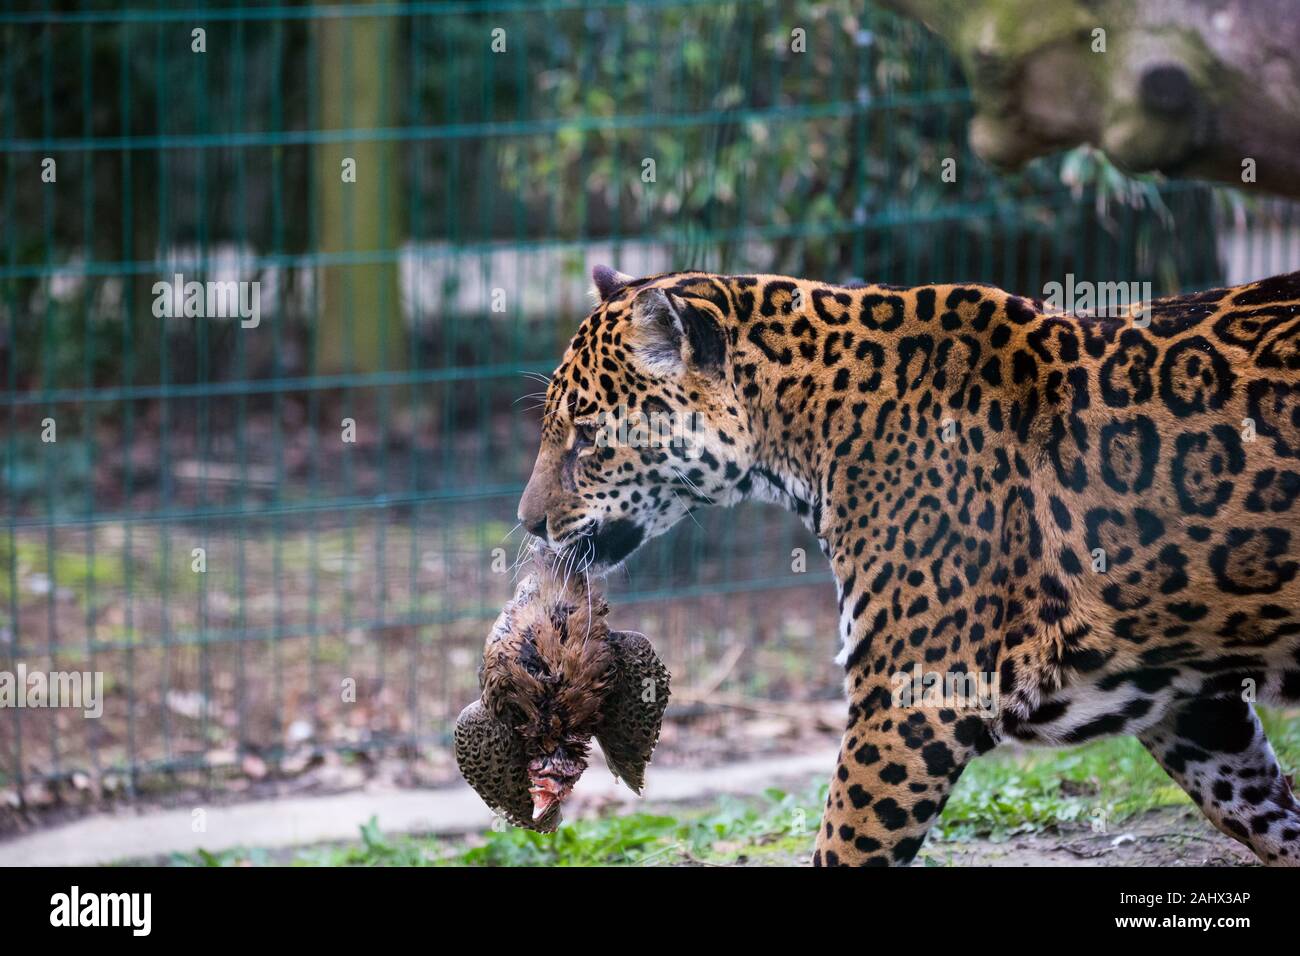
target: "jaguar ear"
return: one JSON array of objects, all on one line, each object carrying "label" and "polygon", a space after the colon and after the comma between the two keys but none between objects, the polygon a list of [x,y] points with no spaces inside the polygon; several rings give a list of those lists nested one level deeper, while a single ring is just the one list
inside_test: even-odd
[{"label": "jaguar ear", "polygon": [[633,277],[624,274],[604,265],[596,265],[592,271],[592,278],[600,301],[607,301],[619,292],[629,283],[633,281]]},{"label": "jaguar ear", "polygon": [[725,335],[715,318],[707,311],[672,293],[660,288],[649,288],[637,294],[633,301],[631,319],[635,335],[632,345],[651,370],[658,374],[680,374],[688,365],[700,371],[712,372],[721,371],[725,354]]}]

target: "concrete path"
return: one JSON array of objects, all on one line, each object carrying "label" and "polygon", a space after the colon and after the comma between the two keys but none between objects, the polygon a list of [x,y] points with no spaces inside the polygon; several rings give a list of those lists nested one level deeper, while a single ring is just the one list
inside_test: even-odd
[{"label": "concrete path", "polygon": [[[355,792],[321,797],[294,797],[203,809],[206,832],[194,832],[194,808],[140,814],[124,813],[99,815],[0,843],[0,866],[59,866],[104,864],[129,859],[151,858],[203,849],[214,852],[240,847],[282,848],[358,838],[359,827],[374,815],[385,833],[461,833],[482,830],[491,824],[491,814],[473,791],[464,785],[436,790],[392,790]],[[827,774],[836,762],[835,749],[808,755],[767,759],[706,769],[668,768],[649,771],[645,799],[660,802],[690,800],[720,793],[754,794],[781,781]],[[639,799],[594,763],[574,792],[588,797],[609,796],[630,804]]]}]

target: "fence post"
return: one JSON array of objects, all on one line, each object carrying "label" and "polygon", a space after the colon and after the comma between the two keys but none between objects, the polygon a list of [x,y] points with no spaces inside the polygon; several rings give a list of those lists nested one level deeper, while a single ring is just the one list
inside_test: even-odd
[{"label": "fence post", "polygon": [[[343,371],[371,372],[403,367],[405,358],[396,262],[392,257],[374,261],[372,255],[386,256],[396,251],[398,231],[396,193],[399,171],[394,143],[386,140],[355,140],[323,144],[317,148],[313,198],[319,215],[319,249],[327,255],[341,254],[361,259],[355,264],[324,265],[320,273],[323,283],[317,330],[317,371],[326,374]],[[394,98],[395,17],[374,17],[327,17],[320,19],[317,66],[320,97],[320,129],[389,129]]]}]

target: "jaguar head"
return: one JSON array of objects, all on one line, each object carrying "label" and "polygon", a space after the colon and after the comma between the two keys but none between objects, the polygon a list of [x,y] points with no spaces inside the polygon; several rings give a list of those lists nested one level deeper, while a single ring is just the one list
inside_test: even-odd
[{"label": "jaguar head", "polygon": [[730,310],[719,305],[728,301],[718,282],[700,274],[678,273],[636,280],[599,265],[592,273],[599,302],[578,329],[548,387],[538,456],[518,509],[523,528],[593,572],[605,574],[650,539],[665,532],[690,511],[704,504],[732,504],[741,497],[737,487],[755,460],[747,413],[734,385]]}]

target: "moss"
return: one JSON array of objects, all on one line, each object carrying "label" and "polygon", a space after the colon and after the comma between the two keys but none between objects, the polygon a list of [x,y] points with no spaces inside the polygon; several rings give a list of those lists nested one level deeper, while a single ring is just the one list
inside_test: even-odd
[{"label": "moss", "polygon": [[72,591],[84,609],[92,592],[100,592],[121,586],[125,580],[125,562],[120,551],[97,551],[90,555],[83,548],[60,547],[56,544],[52,557],[46,541],[19,537],[13,544],[7,536],[0,539],[0,587],[0,603],[11,606],[14,600],[13,585],[9,571],[13,567],[20,598],[35,596],[24,589],[24,582],[33,575],[52,575],[52,586]]}]

